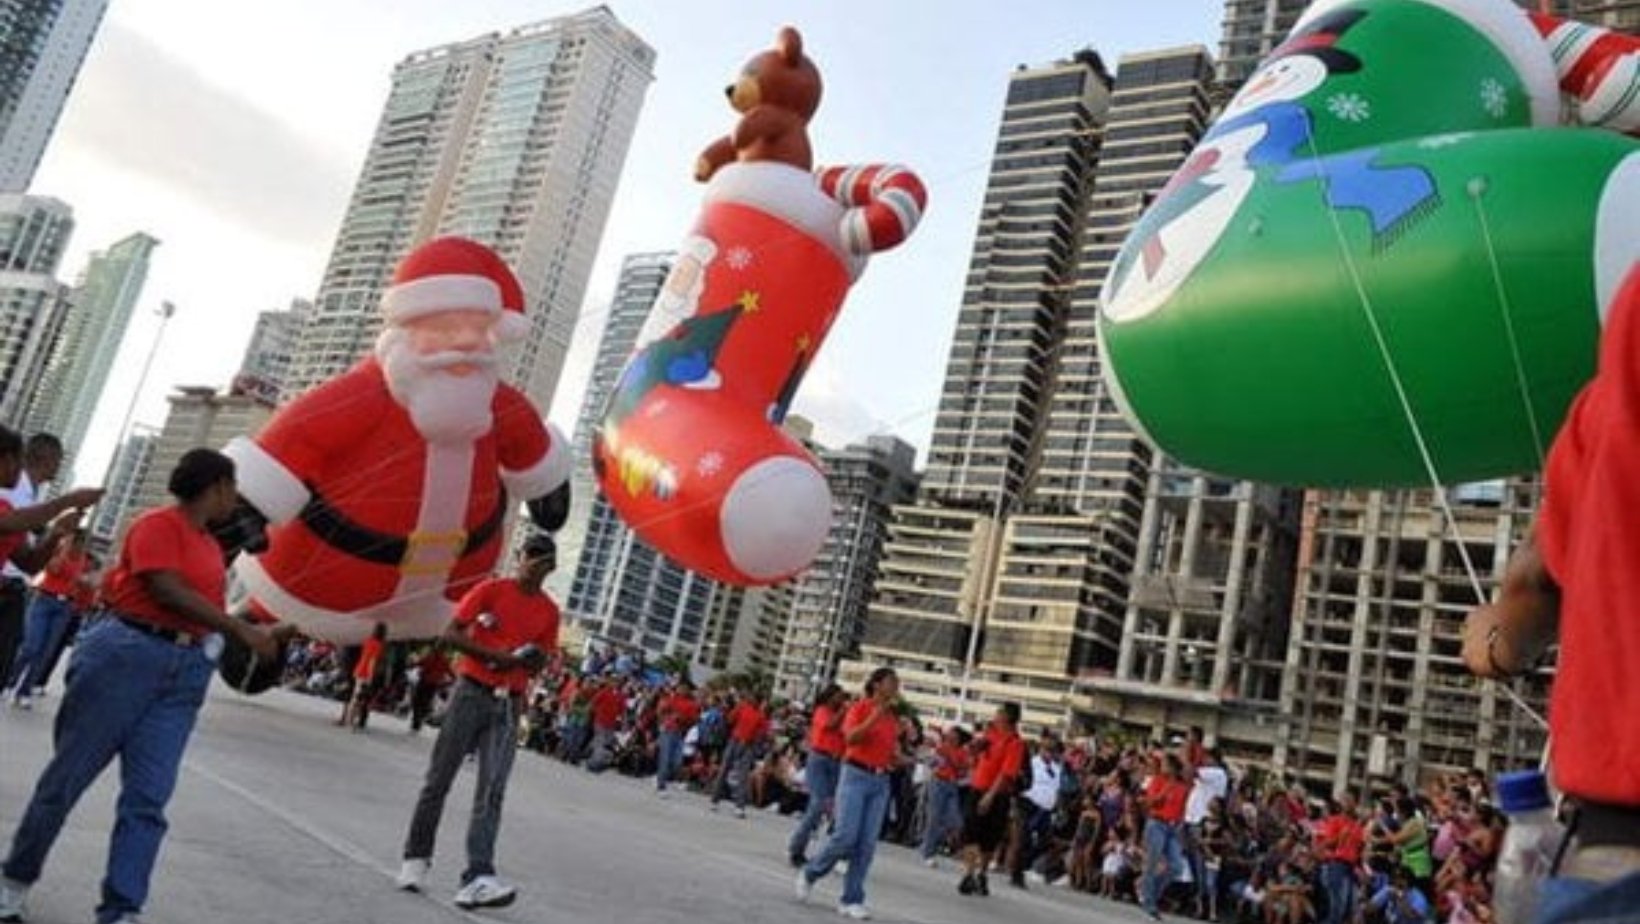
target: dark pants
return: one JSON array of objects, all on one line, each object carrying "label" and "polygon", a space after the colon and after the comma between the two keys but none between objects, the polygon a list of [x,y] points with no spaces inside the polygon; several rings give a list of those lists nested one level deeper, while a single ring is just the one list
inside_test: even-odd
[{"label": "dark pants", "polygon": [[501,808],[516,749],[516,715],[512,696],[499,697],[476,683],[464,679],[458,682],[440,728],[404,847],[404,859],[432,859],[437,831],[447,794],[467,755],[476,750],[478,758],[478,777],[466,841],[468,864],[461,878],[464,884],[479,876],[495,874],[494,855],[501,819]]},{"label": "dark pants", "polygon": [[6,689],[27,697],[36,687],[43,686],[48,656],[56,650],[74,615],[74,609],[66,599],[49,593],[37,592],[27,607],[22,642],[12,663],[6,679]]},{"label": "dark pants", "polygon": [[411,718],[410,725],[412,730],[419,730],[425,723],[432,711],[434,701],[438,688],[435,684],[419,682],[413,688],[411,696]]},{"label": "dark pants", "polygon": [[67,627],[60,635],[56,645],[48,654],[37,676],[37,686],[42,688],[48,685],[63,655],[71,644],[76,640],[85,622],[85,618],[77,612],[71,618]]},{"label": "dark pants", "polygon": [[26,583],[17,579],[0,579],[0,675],[8,674],[16,658],[24,636],[28,593]]},{"label": "dark pants", "polygon": [[89,628],[70,661],[66,693],[56,718],[54,756],[42,773],[0,873],[25,885],[36,881],[68,815],[80,797],[116,756],[120,757],[120,791],[97,920],[103,924],[140,911],[147,898],[151,876],[167,827],[165,809],[175,789],[182,758],[212,676],[213,664],[198,647],[182,647],[136,630],[118,620],[106,619]]}]

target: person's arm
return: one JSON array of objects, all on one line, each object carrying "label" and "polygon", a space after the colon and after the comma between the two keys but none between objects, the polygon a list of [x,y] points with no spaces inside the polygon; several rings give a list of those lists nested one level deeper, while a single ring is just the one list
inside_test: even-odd
[{"label": "person's arm", "polygon": [[24,508],[13,508],[0,513],[0,534],[12,534],[33,531],[49,525],[50,529],[40,541],[22,544],[11,553],[9,560],[21,570],[31,575],[37,573],[49,563],[62,543],[78,523],[80,512],[96,503],[103,493],[101,488],[81,488],[67,492],[63,496]]},{"label": "person's arm", "polygon": [[1462,656],[1469,670],[1480,677],[1503,678],[1524,671],[1540,656],[1557,634],[1561,591],[1549,571],[1534,534],[1529,535],[1516,550],[1509,561],[1496,602],[1473,610],[1464,623]]},{"label": "person's arm", "polygon": [[833,708],[829,710],[827,720],[824,727],[830,731],[836,732],[842,728],[846,710],[838,708]]},{"label": "person's arm", "polygon": [[509,652],[505,652],[479,644],[470,635],[470,625],[453,619],[439,639],[443,643],[458,652],[477,659],[498,670],[508,670],[522,666],[522,661]]},{"label": "person's arm", "polygon": [[168,570],[144,571],[138,576],[147,592],[159,606],[185,619],[239,640],[254,651],[258,658],[269,660],[279,657],[280,634],[294,634],[294,627],[287,627],[271,632],[245,620],[236,619],[219,609],[185,582],[178,572]]}]

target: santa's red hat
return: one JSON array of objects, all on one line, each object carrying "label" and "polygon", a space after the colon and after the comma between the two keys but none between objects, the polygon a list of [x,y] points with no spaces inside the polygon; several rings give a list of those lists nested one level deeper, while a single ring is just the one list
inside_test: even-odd
[{"label": "santa's red hat", "polygon": [[381,300],[382,313],[389,324],[401,324],[416,318],[451,310],[481,310],[499,315],[495,333],[501,340],[517,340],[529,329],[524,314],[524,296],[518,280],[502,258],[489,248],[475,241],[459,237],[441,237],[429,241],[409,253],[399,265]]}]

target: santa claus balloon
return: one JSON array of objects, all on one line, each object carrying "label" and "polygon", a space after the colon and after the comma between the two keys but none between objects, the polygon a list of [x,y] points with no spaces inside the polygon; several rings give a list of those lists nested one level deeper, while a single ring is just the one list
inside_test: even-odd
[{"label": "santa claus balloon", "polygon": [[[236,462],[242,504],[234,569],[251,616],[293,624],[306,634],[344,645],[361,641],[381,622],[393,639],[431,637],[445,627],[462,592],[490,573],[498,558],[509,512],[523,501],[535,526],[551,531],[562,526],[569,505],[570,444],[519,391],[499,379],[497,348],[527,332],[522,290],[513,273],[495,252],[471,240],[449,237],[424,243],[403,261],[380,301],[386,325],[371,356],[283,407],[257,436],[235,439],[225,450]],[[247,651],[230,650],[223,654],[223,674],[236,688],[255,689],[269,683],[270,665],[254,665]],[[266,543],[255,541],[265,526]]]}]

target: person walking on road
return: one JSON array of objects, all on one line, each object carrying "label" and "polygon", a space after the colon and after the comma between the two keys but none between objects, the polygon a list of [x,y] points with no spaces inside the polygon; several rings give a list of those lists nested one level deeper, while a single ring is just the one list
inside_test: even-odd
[{"label": "person walking on road", "polygon": [[[223,609],[225,577],[221,549],[207,527],[233,513],[237,496],[233,461],[211,449],[194,449],[184,454],[168,478],[176,504],[146,512],[133,523],[108,581],[107,615],[86,628],[70,659],[66,691],[56,718],[55,753],[41,775],[0,870],[0,922],[22,921],[27,890],[38,878],[71,809],[117,755],[121,762],[120,790],[97,924],[134,924],[147,901],[151,877],[167,827],[165,810],[176,786],[182,758],[208,688],[223,635],[233,635],[261,658],[277,658],[281,635],[228,615]],[[74,492],[64,495],[70,506],[88,504],[99,492]]]},{"label": "person walking on road", "polygon": [[844,743],[843,763],[836,801],[837,809],[836,830],[822,851],[796,874],[796,893],[800,902],[808,900],[815,882],[829,874],[837,863],[847,860],[848,866],[838,912],[857,921],[871,918],[865,902],[865,886],[887,811],[890,792],[888,776],[899,762],[899,720],[895,711],[899,695],[898,674],[886,667],[873,671],[865,686],[863,698],[850,707],[842,723]]},{"label": "person walking on road", "polygon": [[556,548],[550,534],[535,533],[527,542],[516,578],[495,578],[478,584],[464,596],[441,641],[461,654],[455,669],[459,678],[439,730],[405,843],[397,886],[404,891],[421,892],[431,866],[438,826],[449,789],[468,754],[477,751],[478,777],[467,835],[467,862],[454,903],[464,909],[503,907],[514,903],[518,889],[497,877],[494,859],[504,795],[516,750],[516,729],[521,699],[533,674],[545,667],[549,653],[557,649],[560,616],[558,607],[541,586],[556,566]]},{"label": "person walking on road", "polygon": [[808,753],[804,768],[805,780],[808,792],[808,802],[803,815],[788,843],[788,856],[792,867],[801,867],[807,863],[806,855],[809,843],[823,816],[835,816],[834,802],[845,749],[843,725],[847,694],[835,683],[823,690],[815,705],[808,733]]}]

